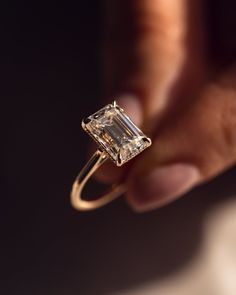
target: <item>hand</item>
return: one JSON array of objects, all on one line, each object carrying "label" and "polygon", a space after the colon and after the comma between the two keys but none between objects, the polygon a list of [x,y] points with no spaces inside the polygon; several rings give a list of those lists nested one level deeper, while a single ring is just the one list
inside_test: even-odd
[{"label": "hand", "polygon": [[222,39],[214,45],[214,32],[209,33],[213,21],[206,18],[206,9],[201,1],[171,0],[121,1],[107,1],[108,6],[105,42],[105,51],[103,64],[106,69],[106,74],[104,78],[108,98],[122,97],[118,102],[134,120],[146,131],[153,141],[152,147],[133,160],[131,164],[123,168],[117,168],[108,163],[97,175],[98,179],[113,181],[123,177],[127,185],[127,199],[133,208],[139,211],[155,208],[168,203],[198,185],[211,179],[229,167],[235,164],[236,158],[236,66],[228,59],[234,56],[235,42],[229,32],[230,27],[222,31],[220,20],[217,24],[224,36],[229,36],[224,41],[230,44],[222,44]]}]

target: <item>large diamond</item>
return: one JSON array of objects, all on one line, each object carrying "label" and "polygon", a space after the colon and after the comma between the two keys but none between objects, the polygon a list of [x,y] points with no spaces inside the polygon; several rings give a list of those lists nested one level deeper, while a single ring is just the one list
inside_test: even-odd
[{"label": "large diamond", "polygon": [[115,163],[120,166],[138,154],[146,148],[151,145],[151,140],[147,137],[144,134],[131,120],[117,104],[113,102],[89,117],[82,122],[83,127],[95,140],[106,152]]}]

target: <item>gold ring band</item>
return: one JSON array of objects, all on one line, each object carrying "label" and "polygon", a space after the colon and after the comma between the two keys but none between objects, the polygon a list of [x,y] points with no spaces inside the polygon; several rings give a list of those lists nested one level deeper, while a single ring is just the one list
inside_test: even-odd
[{"label": "gold ring band", "polygon": [[109,104],[97,112],[82,121],[82,127],[97,143],[100,147],[98,149],[81,171],[74,182],[71,194],[71,202],[74,208],[82,211],[96,209],[108,203],[116,198],[120,195],[125,192],[125,184],[114,184],[111,188],[108,193],[95,200],[88,201],[82,198],[82,192],[85,185],[94,172],[109,158],[118,166],[120,166],[127,162],[151,145],[151,139],[144,135],[144,134],[131,120],[125,113],[123,109],[118,106],[115,101],[111,104]]},{"label": "gold ring band", "polygon": [[81,171],[75,180],[72,187],[71,196],[71,202],[73,207],[78,210],[83,211],[92,210],[100,207],[105,205],[113,200],[125,192],[125,188],[123,184],[117,184],[112,186],[110,190],[104,195],[95,200],[89,201],[82,199],[82,192],[85,185],[94,172],[106,161],[108,157],[105,152],[100,149],[98,149],[91,158]]}]

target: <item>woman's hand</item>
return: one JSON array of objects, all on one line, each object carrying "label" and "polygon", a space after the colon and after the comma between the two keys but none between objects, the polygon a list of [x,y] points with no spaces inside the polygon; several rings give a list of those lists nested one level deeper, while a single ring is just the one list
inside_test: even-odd
[{"label": "woman's hand", "polygon": [[136,158],[131,164],[123,168],[117,168],[108,163],[98,172],[97,177],[105,181],[115,181],[122,176],[127,184],[127,197],[128,201],[134,209],[141,211],[159,207],[179,197],[192,188],[214,177],[235,163],[236,159],[236,66],[232,63],[226,68],[222,66],[227,58],[227,49],[224,56],[216,54],[217,50],[211,46],[211,37],[208,33],[210,26],[206,24],[206,9],[200,1],[186,0],[135,0],[124,1],[114,0],[107,1],[105,45],[103,60],[106,96],[110,99],[122,98],[118,102],[126,111],[134,121],[140,125],[153,140],[152,147]]}]

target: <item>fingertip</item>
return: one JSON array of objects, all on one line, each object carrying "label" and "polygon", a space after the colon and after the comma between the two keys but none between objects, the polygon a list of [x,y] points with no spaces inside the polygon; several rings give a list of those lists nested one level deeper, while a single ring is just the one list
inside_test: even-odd
[{"label": "fingertip", "polygon": [[173,201],[185,193],[198,183],[200,179],[200,175],[197,168],[192,165],[184,163],[177,163],[166,166],[154,168],[151,172],[146,175],[141,176],[134,173],[129,179],[128,184],[127,200],[129,204],[135,211],[139,212],[143,212],[151,210],[157,208],[161,207]]}]

